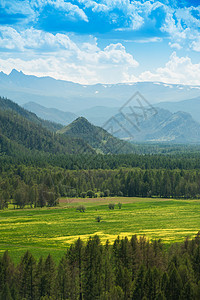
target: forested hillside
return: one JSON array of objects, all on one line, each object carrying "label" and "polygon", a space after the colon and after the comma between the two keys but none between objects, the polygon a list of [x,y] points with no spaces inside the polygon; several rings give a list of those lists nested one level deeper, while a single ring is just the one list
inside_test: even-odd
[{"label": "forested hillside", "polygon": [[14,112],[18,114],[24,118],[34,123],[42,126],[52,131],[55,131],[60,129],[63,126],[54,122],[47,121],[37,117],[37,115],[23,108],[14,102],[6,98],[4,98],[0,97],[0,110],[6,111],[7,110]]},{"label": "forested hillside", "polygon": [[68,126],[61,129],[62,125],[43,120],[39,118],[34,114],[22,108],[18,105],[8,99],[0,98],[0,132],[2,136],[2,141],[4,140],[4,144],[1,146],[7,154],[12,152],[11,150],[14,146],[9,147],[9,143],[5,143],[5,138],[7,138],[11,146],[13,142],[19,144],[18,148],[22,146],[22,154],[26,149],[59,154],[61,153],[65,154],[84,153],[100,153],[104,154],[109,153],[134,153],[134,146],[128,143],[115,138],[110,134],[104,130],[91,124],[85,118],[79,118]]},{"label": "forested hillside", "polygon": [[134,149],[133,145],[127,142],[118,139],[118,138],[114,137],[105,130],[100,127],[96,126],[93,125],[89,122],[84,117],[80,117],[75,120],[75,121],[59,130],[58,133],[65,135],[65,136],[81,138],[97,151],[97,152],[106,154],[113,153],[111,154],[124,153],[133,153]]},{"label": "forested hillside", "polygon": [[[9,139],[12,145],[13,141],[22,146],[30,150],[35,150],[52,153],[70,153],[87,152],[94,153],[94,150],[89,146],[82,140],[75,138],[66,138],[56,134],[50,131],[38,124],[33,123],[22,117],[18,114],[8,110],[4,111],[0,110],[0,125],[1,135]],[[4,149],[4,152],[9,152],[9,149]],[[6,145],[9,146],[9,144]]]}]

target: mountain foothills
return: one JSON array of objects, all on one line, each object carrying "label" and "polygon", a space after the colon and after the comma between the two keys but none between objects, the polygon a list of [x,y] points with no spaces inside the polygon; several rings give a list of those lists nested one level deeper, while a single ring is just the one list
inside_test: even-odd
[{"label": "mountain foothills", "polygon": [[[63,134],[67,129],[58,130],[63,126],[58,124],[43,120],[39,118],[34,114],[22,108],[8,99],[0,98],[0,113],[1,145],[1,151],[7,153],[13,149],[14,149],[13,142],[18,145],[19,149],[35,150],[49,153],[58,154],[89,153],[93,154],[99,151],[102,153],[129,153],[133,152],[134,148],[132,145],[113,137],[103,129],[97,128],[89,123],[88,121],[82,118],[77,119],[69,128],[73,128],[73,134]],[[81,132],[80,128],[84,128],[84,134],[77,134]],[[54,132],[57,128],[58,132]]]},{"label": "mountain foothills", "polygon": [[[57,129],[63,127],[60,125],[41,120],[35,115],[23,109],[16,104],[9,100],[1,98],[0,103],[0,127],[1,133],[1,152],[8,153],[13,152],[16,146],[19,149],[23,150],[23,152],[28,153],[31,151],[38,151],[57,154],[62,153],[77,153],[80,151],[88,153],[94,153],[95,151],[87,144],[83,140],[76,138],[71,138],[63,137],[53,132]],[[50,129],[44,128],[46,127]]]},{"label": "mountain foothills", "polygon": [[134,148],[130,143],[118,139],[118,138],[114,137],[105,130],[100,127],[94,126],[83,117],[79,117],[69,125],[57,131],[59,133],[65,136],[71,137],[75,137],[83,139],[86,142],[99,153],[129,153],[133,152]]},{"label": "mountain foothills", "polygon": [[130,83],[83,85],[67,81],[57,80],[50,77],[38,77],[30,75],[26,75],[22,72],[18,72],[17,70],[12,70],[12,72],[8,75],[2,72],[0,74],[0,85],[1,95],[10,99],[14,99],[18,104],[22,105],[28,102],[35,102],[43,105],[47,107],[54,107],[62,111],[73,112],[77,113],[77,111],[83,110],[97,106],[108,106],[108,102],[110,107],[120,107],[131,97],[138,91],[143,94],[146,99],[153,104],[159,103],[161,101],[179,101],[199,97],[200,91],[200,86],[189,86],[178,84],[167,84],[156,82],[144,82]]},{"label": "mountain foothills", "polygon": [[66,112],[53,108],[48,108],[41,105],[37,103],[33,102],[29,102],[22,106],[25,108],[25,109],[36,114],[39,117],[45,120],[47,120],[55,122],[59,124],[66,125],[70,124],[73,121],[77,118],[77,115],[73,114],[75,113]]},{"label": "mountain foothills", "polygon": [[[169,109],[165,109],[155,106],[153,112],[147,114],[147,116],[138,112],[134,115],[128,106],[123,115],[119,113],[120,108],[103,107],[103,106],[94,107],[83,111],[79,111],[77,115],[86,117],[88,121],[98,126],[101,126],[112,129],[112,134],[116,137],[123,139],[128,139],[132,138],[135,142],[160,142],[183,143],[200,143],[200,123],[193,119],[192,115],[183,111],[177,111],[171,112],[173,105],[173,103],[168,103]],[[52,121],[55,120],[61,120],[62,124],[69,125],[69,117],[75,120],[76,116],[67,112],[62,112],[56,109],[50,108],[52,109],[46,108],[35,103],[28,103],[24,107],[28,108],[39,116],[45,116],[45,118]],[[70,127],[66,127],[66,130],[61,128],[60,133],[64,133],[68,135],[72,133],[83,138],[83,132],[79,130],[76,132],[69,131]],[[196,99],[195,98],[196,116],[198,116],[198,107],[200,100]],[[75,122],[72,126],[80,126],[80,122],[85,123],[83,118],[80,118],[79,122]],[[182,107],[178,103],[174,105],[178,108]],[[195,108],[191,109],[191,113],[195,113]],[[93,138],[97,135],[94,129],[94,134]],[[189,100],[185,102],[189,105]],[[143,107],[147,111],[148,107]],[[163,106],[167,105],[163,102]],[[85,128],[84,124],[81,125]],[[138,126],[134,126],[135,123]]]}]

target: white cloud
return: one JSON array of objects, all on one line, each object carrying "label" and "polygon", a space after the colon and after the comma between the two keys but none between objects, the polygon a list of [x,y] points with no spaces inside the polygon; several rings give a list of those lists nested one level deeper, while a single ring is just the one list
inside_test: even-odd
[{"label": "white cloud", "polygon": [[174,51],[170,57],[170,60],[166,63],[165,67],[161,68],[157,68],[155,72],[153,72],[147,71],[142,73],[138,78],[142,81],[159,81],[169,83],[176,83],[185,84],[196,85],[200,85],[200,63],[194,65],[189,57],[178,57],[176,53]]},{"label": "white cloud", "polygon": [[53,7],[58,10],[61,10],[67,14],[67,16],[71,16],[75,18],[78,17],[78,19],[81,19],[87,22],[88,22],[88,18],[84,11],[76,5],[72,4],[71,2],[67,2],[63,0],[31,0],[30,3],[30,4],[33,9],[35,9],[40,12],[46,5],[49,5]]},{"label": "white cloud", "polygon": [[50,33],[30,28],[20,32],[13,28],[8,26],[0,26],[0,47],[7,49],[12,49],[24,51],[30,50],[36,50],[40,49],[44,51],[53,52],[61,49],[78,51],[78,47],[76,45],[66,34],[62,34],[58,33],[54,35]]},{"label": "white cloud", "polygon": [[[61,79],[84,83],[93,83],[104,82],[108,83],[121,82],[125,80],[133,74],[133,70],[138,66],[138,62],[129,54],[121,43],[114,44],[110,44],[103,49],[98,47],[96,38],[92,39],[81,44],[78,44],[73,41],[65,34],[57,34],[55,35],[31,28],[20,33],[11,27],[3,27],[1,31],[0,46],[4,48],[8,51],[0,61],[0,69],[8,74],[14,68],[21,70],[27,74],[32,74],[40,76],[45,75],[52,76],[56,78]],[[8,58],[10,49],[15,51],[15,57]]]},{"label": "white cloud", "polygon": [[4,9],[8,14],[23,14],[28,17],[27,18],[27,22],[33,21],[33,22],[37,20],[37,18],[40,14],[46,5],[49,5],[54,8],[58,11],[60,11],[64,12],[67,16],[80,20],[80,19],[85,21],[88,22],[88,18],[84,11],[76,5],[72,4],[71,2],[67,2],[63,0],[11,0],[7,0],[5,1],[1,1],[0,4],[0,8]]},{"label": "white cloud", "polygon": [[173,43],[169,42],[169,46],[172,48],[179,50],[183,48],[182,47],[181,45],[177,43]]},{"label": "white cloud", "polygon": [[159,37],[153,37],[151,38],[146,38],[142,39],[134,40],[134,42],[141,43],[147,43],[162,42],[163,40],[163,39]]},{"label": "white cloud", "polygon": [[187,48],[188,46],[195,51],[199,51],[199,47],[197,45],[200,38],[199,28],[200,26],[200,7],[191,7],[177,8],[172,8],[168,6],[164,6],[166,14],[165,22],[161,28],[161,31],[168,33],[171,40],[172,41],[170,46],[176,48],[176,45],[183,46]]}]

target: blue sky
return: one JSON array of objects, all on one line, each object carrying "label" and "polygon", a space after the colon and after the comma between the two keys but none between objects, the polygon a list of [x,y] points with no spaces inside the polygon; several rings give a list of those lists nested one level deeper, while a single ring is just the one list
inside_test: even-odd
[{"label": "blue sky", "polygon": [[200,1],[174,0],[151,1],[105,0],[76,0],[72,1],[58,0],[0,0],[0,70],[8,74],[14,68],[21,70],[25,73],[40,76],[51,76],[59,79],[63,79],[86,84],[101,83],[133,82],[138,81],[161,81],[169,83],[178,83],[194,85],[200,85]]}]

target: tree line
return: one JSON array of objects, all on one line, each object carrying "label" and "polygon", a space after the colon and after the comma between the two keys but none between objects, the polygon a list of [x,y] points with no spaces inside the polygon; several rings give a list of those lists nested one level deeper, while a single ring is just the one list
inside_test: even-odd
[{"label": "tree line", "polygon": [[55,206],[59,197],[79,197],[86,198],[115,196],[134,197],[152,197],[183,198],[187,199],[200,197],[200,170],[179,170],[151,169],[147,170],[138,168],[124,168],[112,170],[67,170],[57,167],[37,168],[21,165],[14,167],[8,171],[0,173],[0,209],[6,208],[11,201],[17,207],[23,208],[26,205],[30,205],[31,207]]},{"label": "tree line", "polygon": [[[200,169],[200,158],[199,151],[193,152],[191,150],[187,153],[178,151],[173,154],[142,154],[138,153],[132,154],[109,154],[105,155],[99,154],[59,154],[60,150],[57,148],[54,149],[57,154],[52,154],[34,150],[27,149],[13,141],[12,143],[0,134],[0,172],[8,170],[14,166],[23,165],[31,167],[58,167],[69,170],[96,169],[118,169],[123,167],[128,168],[155,169],[167,169],[171,170],[176,169],[190,170],[195,169]],[[80,143],[75,152],[80,152],[84,145]],[[74,143],[73,147],[74,150],[76,145]],[[70,140],[69,146],[72,145]]]},{"label": "tree line", "polygon": [[200,299],[200,232],[192,240],[186,239],[183,243],[171,245],[167,250],[159,239],[151,242],[144,237],[139,237],[133,235],[131,239],[125,238],[117,238],[112,245],[107,241],[104,246],[98,236],[91,237],[85,244],[80,238],[66,250],[66,254],[62,257],[57,266],[49,253],[47,258],[41,257],[37,262],[29,251],[25,253],[17,265],[14,264],[6,251],[0,259],[0,299],[5,300],[16,300],[20,299],[43,300],[51,299],[62,300],[66,299],[75,300],[91,300],[95,299],[104,300],[120,300],[124,299],[143,300],[154,300],[158,299],[181,300]]}]

